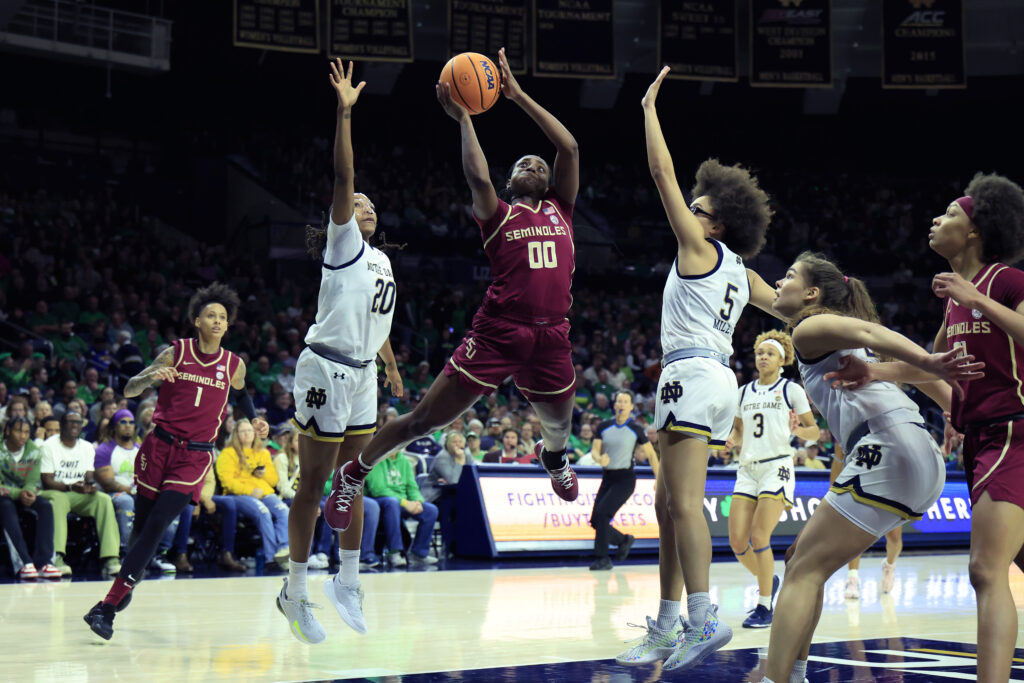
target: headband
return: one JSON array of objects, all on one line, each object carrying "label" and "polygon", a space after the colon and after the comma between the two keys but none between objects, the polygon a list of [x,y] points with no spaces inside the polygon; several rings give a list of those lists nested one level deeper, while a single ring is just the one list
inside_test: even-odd
[{"label": "headband", "polygon": [[969,219],[973,220],[974,202],[973,198],[966,195],[954,200],[963,210]]},{"label": "headband", "polygon": [[776,348],[784,362],[787,357],[787,355],[783,345],[779,341],[769,338],[762,341],[760,345],[768,344]]}]

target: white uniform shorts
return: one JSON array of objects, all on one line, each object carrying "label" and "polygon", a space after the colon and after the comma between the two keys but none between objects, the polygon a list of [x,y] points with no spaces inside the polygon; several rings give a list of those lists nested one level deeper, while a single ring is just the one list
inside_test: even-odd
[{"label": "white uniform shorts", "polygon": [[674,361],[663,368],[659,381],[655,413],[655,425],[659,431],[671,431],[687,435],[707,442],[710,448],[721,450],[732,428],[736,412],[737,382],[733,371],[714,360],[702,356]]},{"label": "white uniform shorts", "polygon": [[846,457],[843,468],[824,499],[850,522],[878,538],[907,522],[920,519],[940,496],[945,482],[945,468],[940,450],[934,438],[921,424],[905,423],[865,435]]},{"label": "white uniform shorts", "polygon": [[372,434],[376,427],[377,391],[377,371],[375,362],[363,368],[355,368],[323,358],[306,347],[301,353],[297,362],[293,394],[296,410],[292,423],[302,433],[319,441],[342,442],[346,436]]},{"label": "white uniform shorts", "polygon": [[794,460],[792,454],[764,461],[741,465],[738,469],[733,495],[755,501],[763,498],[781,500],[787,510],[793,506],[795,489]]}]

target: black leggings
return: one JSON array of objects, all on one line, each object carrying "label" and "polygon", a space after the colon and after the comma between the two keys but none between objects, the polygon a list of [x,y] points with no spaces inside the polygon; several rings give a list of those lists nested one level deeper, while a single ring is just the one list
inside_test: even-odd
[{"label": "black leggings", "polygon": [[131,544],[123,563],[119,576],[126,581],[133,584],[141,580],[158,547],[159,543],[168,527],[181,513],[191,501],[191,495],[175,491],[160,491],[155,501],[140,494],[136,499],[135,516]]},{"label": "black leggings", "polygon": [[619,546],[624,542],[625,536],[611,525],[611,521],[622,506],[634,492],[636,483],[636,475],[633,469],[626,470],[604,470],[599,490],[596,497],[591,517],[591,526],[596,530],[594,557],[609,557],[609,543]]},{"label": "black leggings", "polygon": [[[33,564],[39,569],[50,563],[54,549],[54,523],[52,507],[49,500],[37,496],[32,506],[25,506],[19,501],[13,500],[6,496],[0,496],[0,519],[3,529],[9,537],[24,564]],[[19,516],[30,511],[36,514],[34,553],[30,553],[20,525]]]}]

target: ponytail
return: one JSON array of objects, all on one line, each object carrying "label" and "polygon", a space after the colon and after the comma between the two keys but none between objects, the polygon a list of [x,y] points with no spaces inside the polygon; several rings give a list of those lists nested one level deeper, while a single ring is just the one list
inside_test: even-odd
[{"label": "ponytail", "polygon": [[323,254],[327,244],[327,220],[326,213],[322,211],[321,218],[321,223],[319,227],[307,224],[305,228],[305,236],[307,251],[314,260],[318,262],[323,262]]},{"label": "ponytail", "polygon": [[880,322],[877,311],[864,282],[857,278],[844,276],[837,266],[819,253],[806,251],[797,256],[796,263],[803,265],[802,272],[809,286],[817,287],[821,292],[817,301],[804,309],[797,315],[794,324],[810,316],[823,313],[831,313],[855,318],[874,323]]}]

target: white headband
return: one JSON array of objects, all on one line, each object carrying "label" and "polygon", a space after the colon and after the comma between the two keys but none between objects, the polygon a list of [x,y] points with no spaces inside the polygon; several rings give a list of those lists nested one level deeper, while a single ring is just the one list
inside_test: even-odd
[{"label": "white headband", "polygon": [[769,344],[776,348],[780,356],[785,362],[786,358],[786,353],[784,348],[782,344],[778,341],[774,339],[769,338],[762,341],[759,345]]}]

